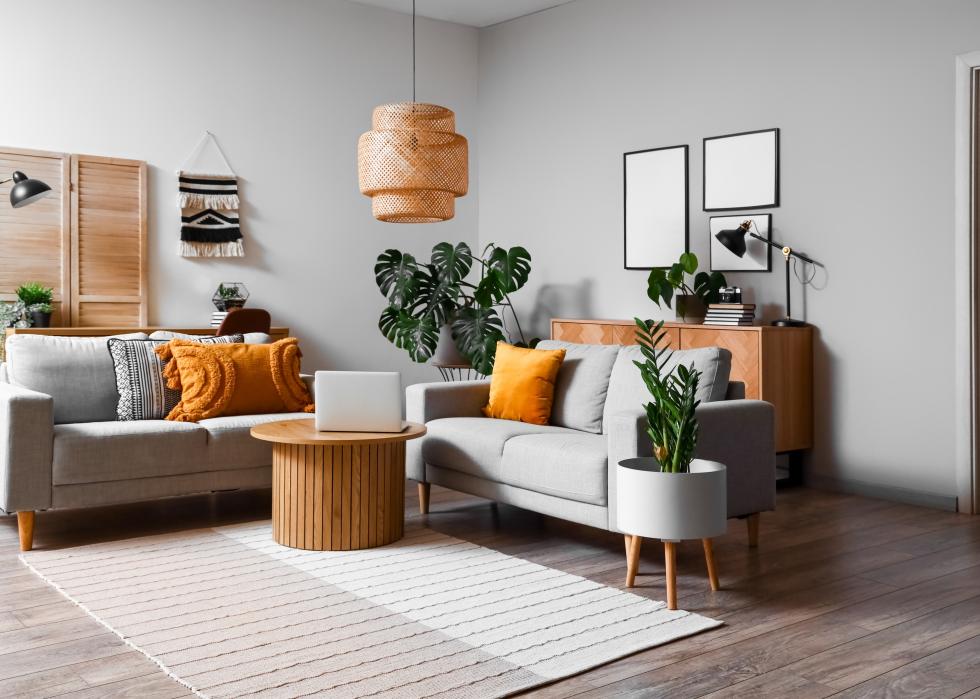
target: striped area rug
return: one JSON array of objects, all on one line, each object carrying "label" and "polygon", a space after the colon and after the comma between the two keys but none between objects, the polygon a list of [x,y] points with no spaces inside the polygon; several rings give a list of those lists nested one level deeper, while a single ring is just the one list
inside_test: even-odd
[{"label": "striped area rug", "polygon": [[683,611],[668,611],[664,604],[447,536],[418,525],[408,525],[404,539],[383,548],[346,552],[310,552],[283,547],[272,541],[270,523],[262,522],[24,554],[21,559],[40,576],[200,697],[501,697],[573,674],[635,652],[718,626],[720,622]]}]

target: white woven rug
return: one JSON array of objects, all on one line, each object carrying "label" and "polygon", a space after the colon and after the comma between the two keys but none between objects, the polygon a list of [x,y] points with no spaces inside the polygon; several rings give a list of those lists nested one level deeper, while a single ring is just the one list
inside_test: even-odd
[{"label": "white woven rug", "polygon": [[628,654],[718,626],[720,622],[683,611],[667,611],[664,604],[459,540],[416,525],[407,527],[405,539],[384,548],[349,552],[306,552],[274,544],[269,523],[264,522],[120,541],[55,551],[34,551],[21,557],[30,568],[185,686],[204,697],[489,697],[505,695],[580,672]]}]

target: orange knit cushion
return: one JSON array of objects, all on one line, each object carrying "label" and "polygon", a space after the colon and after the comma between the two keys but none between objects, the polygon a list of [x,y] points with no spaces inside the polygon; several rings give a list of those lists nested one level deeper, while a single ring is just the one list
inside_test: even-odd
[{"label": "orange knit cushion", "polygon": [[512,420],[541,425],[548,424],[551,413],[556,379],[565,355],[565,349],[545,350],[520,348],[498,341],[491,380],[489,404],[483,408],[483,413],[489,417]]},{"label": "orange knit cushion", "polygon": [[167,416],[167,420],[193,422],[212,417],[287,412],[313,412],[313,403],[307,387],[299,375],[301,353],[296,338],[287,338],[271,344],[241,344],[203,345],[192,341],[176,339],[155,349],[165,363],[164,376],[169,387],[181,391],[181,400]]}]

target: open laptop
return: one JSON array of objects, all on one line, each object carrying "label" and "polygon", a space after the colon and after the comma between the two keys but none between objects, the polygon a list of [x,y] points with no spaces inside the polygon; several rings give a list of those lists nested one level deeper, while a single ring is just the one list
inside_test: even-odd
[{"label": "open laptop", "polygon": [[401,418],[401,387],[400,374],[396,372],[316,371],[315,376],[314,390],[315,396],[315,426],[318,431],[364,432],[401,432],[405,425]]}]

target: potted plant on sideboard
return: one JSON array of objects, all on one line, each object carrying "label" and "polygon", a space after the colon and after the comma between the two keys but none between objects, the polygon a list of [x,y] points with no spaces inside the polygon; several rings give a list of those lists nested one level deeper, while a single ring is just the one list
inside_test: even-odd
[{"label": "potted plant on sideboard", "polygon": [[[672,300],[676,301],[675,305],[677,317],[685,322],[701,322],[705,317],[708,303],[718,303],[720,289],[726,286],[726,278],[719,272],[698,272],[699,261],[694,253],[686,252],[681,254],[678,261],[669,268],[654,268],[648,275],[648,297],[660,307],[662,302],[670,309]],[[691,283],[686,282],[688,276],[693,276]]]},{"label": "potted plant on sideboard", "polygon": [[[375,268],[376,283],[388,302],[379,320],[379,328],[388,340],[406,351],[415,362],[424,362],[434,357],[455,361],[460,355],[478,374],[489,375],[492,371],[497,341],[503,341],[522,346],[534,346],[538,340],[526,341],[509,295],[526,285],[531,269],[529,252],[522,247],[502,248],[490,242],[480,256],[474,255],[467,244],[442,242],[434,246],[428,263],[420,262],[411,254],[389,248],[379,256]],[[508,310],[516,333],[510,334],[505,318]],[[467,278],[475,268],[480,276],[471,281]]]},{"label": "potted plant on sideboard", "polygon": [[668,348],[662,320],[656,324],[636,318],[637,338],[644,361],[634,361],[653,400],[644,405],[648,432],[653,444],[653,455],[622,460],[617,466],[617,526],[625,534],[628,554],[627,586],[632,587],[636,575],[642,537],[662,539],[665,549],[668,607],[676,610],[676,542],[686,539],[702,539],[711,588],[718,589],[710,539],[725,532],[727,516],[727,487],[725,466],[719,463],[694,458],[699,432],[696,409],[699,404],[696,396],[701,376],[699,371],[679,363],[670,369],[672,353]]},{"label": "potted plant on sideboard", "polygon": [[27,282],[18,287],[15,292],[19,300],[23,303],[26,315],[32,327],[47,328],[50,324],[52,313],[53,289],[38,282]]}]

